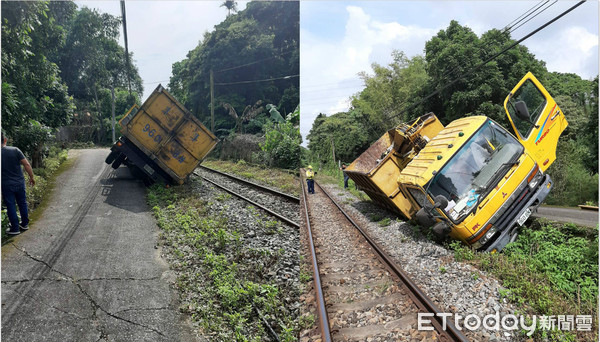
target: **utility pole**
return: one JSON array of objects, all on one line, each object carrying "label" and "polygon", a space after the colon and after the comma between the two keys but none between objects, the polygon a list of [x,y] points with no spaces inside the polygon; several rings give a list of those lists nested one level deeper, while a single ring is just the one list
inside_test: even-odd
[{"label": "utility pole", "polygon": [[211,67],[210,74],[210,87],[211,107],[211,131],[214,132],[214,79],[213,70]]},{"label": "utility pole", "polygon": [[[125,0],[121,0],[120,2],[122,15],[122,20],[124,36],[125,50],[127,78],[128,82],[128,87],[130,97],[131,95],[131,84],[130,69],[130,65],[128,47],[128,41],[127,32],[126,17]],[[113,138],[113,143],[114,141],[114,136]],[[114,132],[114,127],[113,130]]]},{"label": "utility pole", "polygon": [[112,111],[111,109],[112,115],[112,140],[113,144],[116,140],[115,133],[115,98],[114,85],[111,86],[112,104]]},{"label": "utility pole", "polygon": [[336,161],[335,154],[335,147],[333,137],[331,141],[332,147],[332,153],[333,163],[335,166]]}]

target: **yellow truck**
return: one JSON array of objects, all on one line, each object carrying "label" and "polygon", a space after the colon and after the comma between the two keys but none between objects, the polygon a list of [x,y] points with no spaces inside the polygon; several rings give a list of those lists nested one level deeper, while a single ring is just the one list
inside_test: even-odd
[{"label": "yellow truck", "polygon": [[122,164],[127,165],[133,174],[143,179],[146,184],[162,181],[168,184],[182,184],[199,163],[209,154],[216,145],[219,139],[211,132],[170,94],[160,84],[141,106],[134,105],[127,114],[119,121],[122,137],[111,147],[111,151],[105,161],[116,169]]},{"label": "yellow truck", "polygon": [[407,219],[415,219],[421,226],[430,228],[437,234],[458,239],[478,250],[497,252],[516,239],[518,230],[543,201],[553,186],[552,180],[545,172],[555,159],[558,139],[568,124],[563,113],[544,87],[532,74],[528,73],[505,98],[504,105],[512,130],[507,130],[486,116],[471,116],[456,120],[444,127],[433,113],[423,115],[413,122],[402,124],[386,133],[350,165],[345,170],[350,178],[375,202],[397,212]]}]

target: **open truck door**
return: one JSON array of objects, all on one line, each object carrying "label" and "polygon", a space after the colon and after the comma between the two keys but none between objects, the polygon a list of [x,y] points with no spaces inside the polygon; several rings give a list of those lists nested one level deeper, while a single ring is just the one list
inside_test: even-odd
[{"label": "open truck door", "polygon": [[530,71],[515,87],[504,101],[504,106],[516,137],[523,145],[528,153],[537,163],[542,173],[556,160],[556,149],[559,137],[568,125],[566,118],[554,100]]}]

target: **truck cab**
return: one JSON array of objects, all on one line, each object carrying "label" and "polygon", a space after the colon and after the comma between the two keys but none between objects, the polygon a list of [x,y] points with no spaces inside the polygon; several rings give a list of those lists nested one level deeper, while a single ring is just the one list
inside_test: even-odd
[{"label": "truck cab", "polygon": [[[532,74],[528,73],[507,96],[504,105],[511,126],[508,130],[487,117],[481,116],[466,117],[452,122],[431,137],[426,137],[427,143],[415,153],[403,155],[405,159],[395,176],[396,193],[385,194],[392,204],[398,198],[392,206],[408,218],[415,218],[421,226],[428,227],[440,235],[449,235],[466,243],[476,249],[494,252],[502,250],[506,245],[516,239],[518,229],[544,200],[552,188],[552,180],[545,172],[555,159],[558,139],[568,124],[561,110],[541,84]],[[349,176],[364,182],[365,172],[348,172],[349,168],[356,171],[353,162],[347,170]],[[367,178],[378,181],[375,168]],[[391,144],[391,149],[397,151],[399,147]]]}]

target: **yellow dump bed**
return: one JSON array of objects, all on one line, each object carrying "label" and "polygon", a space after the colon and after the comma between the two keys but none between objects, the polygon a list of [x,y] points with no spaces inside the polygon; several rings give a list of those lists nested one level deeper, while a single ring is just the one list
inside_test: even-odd
[{"label": "yellow dump bed", "polygon": [[344,170],[357,186],[363,191],[375,202],[401,214],[409,220],[417,209],[416,205],[403,193],[398,185],[397,180],[407,165],[418,155],[420,150],[426,146],[428,142],[438,134],[444,127],[433,113],[429,113],[408,124],[402,124],[386,133]]},{"label": "yellow dump bed", "polygon": [[159,85],[139,109],[130,111],[120,122],[122,135],[126,137],[157,164],[161,169],[171,176],[176,183],[182,184],[187,177],[217,144],[218,140],[215,135],[211,132],[196,118],[188,111],[160,85]]}]

